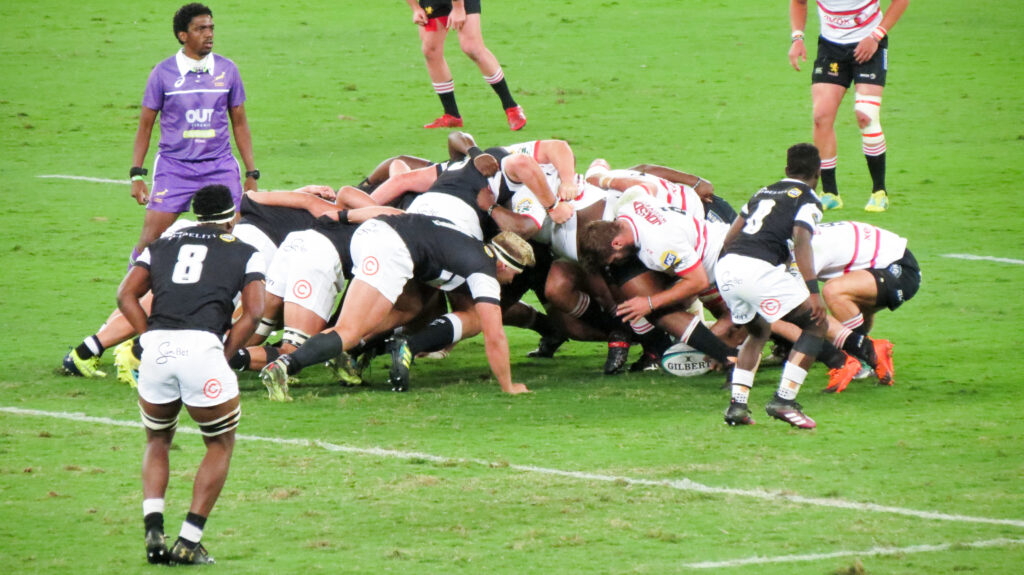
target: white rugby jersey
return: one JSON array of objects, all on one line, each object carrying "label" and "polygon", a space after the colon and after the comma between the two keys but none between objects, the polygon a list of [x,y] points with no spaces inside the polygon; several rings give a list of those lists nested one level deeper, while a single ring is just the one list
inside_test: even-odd
[{"label": "white rugby jersey", "polygon": [[885,268],[903,257],[907,246],[907,240],[896,234],[869,224],[851,221],[842,221],[818,225],[812,240],[812,245],[816,276],[822,280],[831,279],[856,270]]},{"label": "white rugby jersey", "polygon": [[883,14],[880,5],[880,0],[818,0],[817,4],[820,21],[820,33],[826,40],[839,44],[846,44],[857,43],[871,34],[872,30],[882,22]]},{"label": "white rugby jersey", "polygon": [[705,207],[699,196],[692,187],[682,184],[672,182],[660,177],[634,170],[618,169],[609,171],[608,175],[614,177],[637,178],[651,185],[656,189],[655,197],[671,206],[682,210],[701,219],[705,218]]},{"label": "white rugby jersey", "polygon": [[680,211],[653,197],[643,193],[627,193],[620,199],[616,212],[617,218],[629,223],[638,251],[638,257],[647,269],[682,276],[694,270],[698,265],[702,265],[711,283],[715,282],[714,270],[726,234],[729,228],[727,224],[707,221],[700,217]]},{"label": "white rugby jersey", "polygon": [[[501,159],[500,177],[492,177],[489,181],[490,187],[496,198],[501,197],[500,188],[502,181],[513,195],[506,206],[517,214],[529,216],[540,230],[547,218],[547,212],[533,192],[524,184],[512,180],[505,171],[505,162],[511,155]],[[557,197],[557,191],[561,182],[560,178],[554,166],[550,164],[539,164],[551,191]],[[537,142],[530,142],[519,146],[528,146]],[[512,153],[526,153],[526,155],[534,155],[531,153],[513,151]],[[506,147],[510,151],[514,150],[515,146]]]},{"label": "white rugby jersey", "polygon": [[575,262],[579,261],[578,246],[579,221],[578,216],[579,211],[591,206],[600,201],[605,201],[605,211],[601,218],[609,222],[614,219],[615,199],[605,190],[596,186],[586,183],[582,176],[577,173],[577,183],[579,194],[570,202],[574,208],[574,212],[570,219],[563,223],[556,225],[550,218],[546,218],[541,231],[531,240],[543,244],[549,244],[553,253],[560,258],[565,258]]}]

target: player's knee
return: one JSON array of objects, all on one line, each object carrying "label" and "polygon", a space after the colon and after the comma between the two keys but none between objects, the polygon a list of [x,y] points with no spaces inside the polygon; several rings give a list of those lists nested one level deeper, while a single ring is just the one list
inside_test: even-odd
[{"label": "player's knee", "polygon": [[816,107],[813,112],[813,121],[815,129],[833,127],[836,117],[836,111],[831,109]]},{"label": "player's knee", "polygon": [[830,302],[836,301],[843,297],[843,288],[838,282],[830,281],[825,283],[822,289],[822,296],[831,308]]},{"label": "player's knee", "polygon": [[460,37],[460,47],[465,55],[475,62],[480,62],[486,54],[486,49],[482,42],[475,39],[464,39]]},{"label": "player's knee", "polygon": [[201,433],[205,438],[221,436],[237,428],[239,424],[241,415],[241,408],[240,405],[229,413],[221,417],[208,422],[197,422]]},{"label": "player's knee", "polygon": [[880,110],[882,98],[878,96],[871,96],[858,93],[855,96],[854,109],[860,129],[865,138],[871,135],[881,135],[882,131],[880,120]]}]

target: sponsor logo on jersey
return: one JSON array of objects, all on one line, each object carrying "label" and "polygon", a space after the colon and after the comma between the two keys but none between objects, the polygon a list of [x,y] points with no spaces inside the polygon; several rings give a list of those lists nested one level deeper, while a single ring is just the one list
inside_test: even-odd
[{"label": "sponsor logo on jersey", "polygon": [[648,222],[655,225],[663,225],[666,221],[665,217],[657,210],[653,209],[644,202],[638,200],[633,202],[632,206],[635,213]]},{"label": "sponsor logo on jersey", "polygon": [[222,87],[225,85],[223,81],[224,77],[226,73],[222,72],[221,74],[214,78],[215,87]]},{"label": "sponsor logo on jersey", "polygon": [[834,62],[833,62],[829,64],[829,68],[828,75],[833,76],[838,76],[839,69],[838,68],[838,63]]},{"label": "sponsor logo on jersey", "polygon": [[787,190],[787,196],[793,198],[797,198],[804,192],[800,188],[792,187]]},{"label": "sponsor logo on jersey", "polygon": [[526,214],[531,212],[533,208],[533,200],[530,198],[524,198],[517,203],[514,208],[514,212],[518,214]]},{"label": "sponsor logo on jersey", "polygon": [[664,267],[669,268],[673,267],[678,260],[678,256],[675,252],[671,251],[667,251],[662,254],[660,258]]},{"label": "sponsor logo on jersey", "polygon": [[201,109],[191,109],[186,111],[185,116],[187,121],[192,124],[208,124],[212,117],[214,109],[203,108]]},{"label": "sponsor logo on jersey", "polygon": [[233,235],[229,234],[220,234],[220,236],[219,236],[222,241],[230,243],[236,241],[236,239]]}]

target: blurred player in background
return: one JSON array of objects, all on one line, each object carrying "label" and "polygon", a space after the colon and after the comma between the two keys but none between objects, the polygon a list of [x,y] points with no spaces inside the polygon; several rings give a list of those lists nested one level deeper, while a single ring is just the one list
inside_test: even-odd
[{"label": "blurred player in background", "polygon": [[[220,184],[229,187],[237,207],[242,193],[238,161],[232,155],[229,122],[236,144],[245,166],[245,190],[255,190],[260,173],[254,166],[251,138],[244,107],[245,91],[237,68],[232,61],[213,53],[214,24],[211,10],[202,4],[192,3],[181,7],[173,18],[173,31],[182,48],[173,56],[159,63],[151,72],[146,87],[132,155],[131,192],[138,204],[147,206],[143,229],[131,256],[131,262],[182,213],[188,211],[194,192],[205,185]],[[151,194],[144,179],[148,172],[143,166],[149,145],[152,128],[159,113],[160,117],[160,147],[153,164],[153,189]]]},{"label": "blurred player in background", "polygon": [[524,111],[515,101],[509,90],[500,64],[483,42],[481,26],[481,0],[406,0],[413,11],[413,22],[418,25],[422,49],[431,81],[444,109],[444,115],[423,127],[428,128],[446,128],[463,126],[463,121],[458,109],[454,93],[454,79],[444,56],[444,46],[448,31],[453,29],[457,32],[461,50],[477,64],[485,80],[499,97],[506,114],[510,129],[514,131],[522,129],[527,121]]},{"label": "blurred player in background", "polygon": [[[144,349],[139,370],[139,404],[147,439],[142,468],[145,539],[149,563],[205,564],[214,562],[200,541],[205,524],[226,480],[241,413],[237,380],[227,361],[253,333],[263,311],[264,293],[264,260],[254,247],[230,235],[236,214],[233,195],[225,185],[211,185],[196,191],[194,208],[199,224],[155,241],[145,249],[122,282],[117,295],[119,309],[139,334]],[[164,498],[169,480],[169,454],[182,403],[199,426],[207,451],[195,475],[192,502],[176,543],[167,551],[163,527]],[[233,298],[241,292],[242,314],[232,327]],[[150,289],[154,293],[151,313],[147,314],[138,301]]]},{"label": "blurred player in background", "polygon": [[[888,33],[906,10],[910,0],[891,0],[888,11],[883,15],[879,0],[818,0],[820,27],[817,56],[812,73],[813,139],[822,157],[822,209],[837,209],[843,206],[836,182],[837,147],[834,125],[838,109],[851,82],[856,84],[854,109],[862,135],[863,149],[872,181],[872,193],[864,210],[871,212],[884,212],[890,207],[885,184],[886,160],[886,143],[880,120],[880,112],[888,65]],[[807,59],[804,35],[807,13],[807,0],[790,0],[790,14],[792,37],[789,59],[792,66],[799,72],[799,62]]]}]

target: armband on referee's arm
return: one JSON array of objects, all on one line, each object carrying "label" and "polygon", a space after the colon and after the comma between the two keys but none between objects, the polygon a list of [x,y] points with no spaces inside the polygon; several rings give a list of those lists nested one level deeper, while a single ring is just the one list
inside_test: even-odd
[{"label": "armband on referee's arm", "polygon": [[131,181],[143,181],[145,176],[148,174],[148,170],[146,168],[135,166],[130,168],[130,172],[129,173]]},{"label": "armband on referee's arm", "polygon": [[811,294],[818,294],[819,290],[818,279],[812,279],[810,280],[805,280],[806,285],[808,290]]}]

